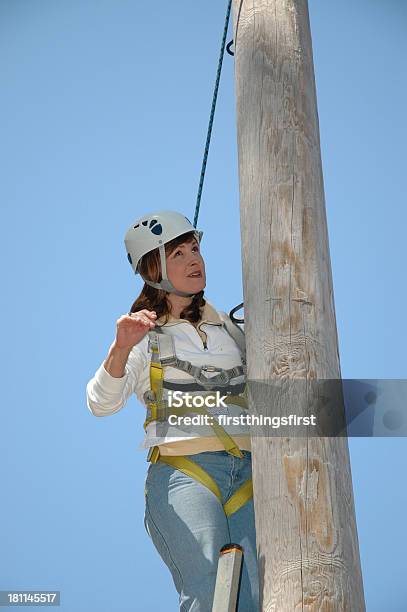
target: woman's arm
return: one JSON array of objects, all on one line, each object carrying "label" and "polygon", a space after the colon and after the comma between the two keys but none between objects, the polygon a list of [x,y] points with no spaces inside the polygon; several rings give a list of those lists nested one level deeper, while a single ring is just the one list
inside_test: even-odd
[{"label": "woman's arm", "polygon": [[130,395],[135,392],[140,400],[148,376],[147,359],[147,349],[148,343],[146,335],[151,328],[155,326],[156,315],[154,311],[143,310],[132,315],[124,315],[118,319],[116,337],[109,350],[108,356],[87,385],[86,390],[88,408],[96,416],[105,416],[119,411],[125,404]]},{"label": "woman's arm", "polygon": [[[123,376],[120,377],[114,376],[105,368],[105,364],[113,351],[109,351],[109,355],[103,364],[101,364],[94,376],[88,383],[86,387],[86,397],[89,410],[96,416],[105,416],[116,413],[123,408],[131,394],[135,393],[140,401],[142,401],[144,391],[148,383],[149,378],[148,357],[148,341],[147,337],[131,350],[124,366]],[[120,359],[123,360],[123,356],[117,357],[118,361],[116,361],[114,367],[119,367]],[[113,352],[112,360],[116,358],[114,351]]]},{"label": "woman's arm", "polygon": [[[125,355],[121,353],[116,353],[112,347],[106,360],[102,363],[92,379],[88,383],[86,388],[87,406],[94,416],[106,416],[117,412],[124,407],[129,397],[134,393],[141,399],[146,376],[148,377],[147,348],[147,339],[132,349],[124,362]],[[112,370],[116,375],[122,367],[123,371],[121,377],[111,374]],[[104,365],[110,361],[110,373]]]}]

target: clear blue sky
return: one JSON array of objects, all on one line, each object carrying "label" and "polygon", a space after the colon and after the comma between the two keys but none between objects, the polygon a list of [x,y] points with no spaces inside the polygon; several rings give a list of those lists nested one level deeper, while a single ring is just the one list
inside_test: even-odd
[{"label": "clear blue sky", "polygon": [[[143,523],[143,491],[146,468],[145,454],[137,448],[142,438],[143,409],[134,396],[119,414],[97,420],[85,405],[85,385],[104,358],[114,335],[116,318],[126,312],[141,288],[127,262],[122,239],[129,224],[146,210],[176,208],[192,218],[226,2],[136,2],[128,0],[0,0],[0,59],[2,248],[3,314],[1,462],[3,499],[0,509],[0,589],[61,589],[64,612],[117,612],[177,610],[177,597],[170,575],[145,533]],[[407,6],[402,0],[311,1],[310,6],[334,288],[343,377],[355,378],[407,378],[406,339],[405,233],[407,225],[405,185]],[[350,439],[353,480],[367,608],[369,612],[400,612],[406,609],[407,589],[405,578],[406,439]],[[218,308],[229,309],[242,300],[233,60],[226,55],[199,223],[208,279],[206,295]]]}]

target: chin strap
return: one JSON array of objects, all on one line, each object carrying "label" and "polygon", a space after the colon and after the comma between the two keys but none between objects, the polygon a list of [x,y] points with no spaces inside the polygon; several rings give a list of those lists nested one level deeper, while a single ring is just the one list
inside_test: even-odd
[{"label": "chin strap", "polygon": [[143,279],[145,283],[155,288],[184,297],[192,297],[196,294],[182,291],[175,288],[168,278],[167,274],[166,263],[166,257],[164,244],[159,247],[162,275],[162,280],[158,283],[153,282],[144,278]]}]

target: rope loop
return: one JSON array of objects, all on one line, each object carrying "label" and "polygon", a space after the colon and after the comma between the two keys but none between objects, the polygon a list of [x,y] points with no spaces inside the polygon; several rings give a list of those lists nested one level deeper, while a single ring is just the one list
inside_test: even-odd
[{"label": "rope loop", "polygon": [[234,42],[233,38],[228,44],[226,47],[226,50],[229,55],[234,56],[234,52],[232,51],[231,50],[231,46],[232,46]]}]

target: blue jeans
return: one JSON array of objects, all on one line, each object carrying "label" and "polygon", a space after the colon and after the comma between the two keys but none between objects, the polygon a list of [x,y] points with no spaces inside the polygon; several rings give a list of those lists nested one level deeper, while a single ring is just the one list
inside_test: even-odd
[{"label": "blue jeans", "polygon": [[[252,499],[227,518],[220,501],[209,489],[187,475],[167,464],[158,462],[149,466],[145,483],[145,510],[144,525],[155,547],[170,571],[179,596],[180,612],[211,612],[215,587],[219,550],[225,544],[231,542],[241,545],[244,552],[237,612],[259,612],[259,591],[253,501]],[[187,456],[210,474],[218,484],[224,503],[251,475],[251,452],[243,451],[243,459],[233,456],[224,451],[209,451]]]}]

